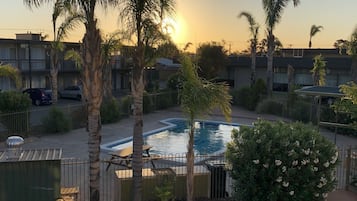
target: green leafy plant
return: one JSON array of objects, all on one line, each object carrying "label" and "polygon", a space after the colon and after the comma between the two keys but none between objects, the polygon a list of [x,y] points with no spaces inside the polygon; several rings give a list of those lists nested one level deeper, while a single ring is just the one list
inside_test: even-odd
[{"label": "green leafy plant", "polygon": [[262,101],[257,105],[256,110],[257,112],[263,114],[261,113],[277,115],[282,115],[284,106],[283,105],[283,104],[275,100],[271,99],[266,99]]},{"label": "green leafy plant", "polygon": [[14,91],[10,91],[6,92],[0,92],[0,120],[3,125],[8,129],[8,133],[26,134],[29,130],[29,114],[28,110],[31,104],[31,101],[27,94],[24,94],[20,92]]},{"label": "green leafy plant", "polygon": [[120,109],[119,102],[114,98],[112,98],[112,99],[104,101],[103,102],[101,106],[101,121],[103,124],[107,124],[112,123],[119,121],[120,117]]},{"label": "green leafy plant", "polygon": [[234,198],[240,201],[246,200],[255,201],[267,200],[265,201],[322,201],[326,199],[327,193],[333,190],[336,184],[335,171],[337,163],[338,155],[337,149],[334,144],[322,136],[315,130],[311,127],[300,123],[271,122],[259,120],[251,127],[244,126],[232,133],[232,140],[227,146],[226,156],[229,163],[230,173],[234,181]]},{"label": "green leafy plant", "polygon": [[69,118],[58,108],[56,107],[52,107],[49,111],[48,115],[44,118],[42,120],[42,124],[44,128],[44,131],[48,133],[62,133],[67,132],[71,130],[71,122]]}]

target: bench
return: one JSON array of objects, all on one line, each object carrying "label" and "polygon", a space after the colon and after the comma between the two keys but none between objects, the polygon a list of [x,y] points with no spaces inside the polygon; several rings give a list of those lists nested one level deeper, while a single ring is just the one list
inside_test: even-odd
[{"label": "bench", "polygon": [[[134,147],[131,146],[115,151],[109,153],[111,156],[110,160],[108,162],[108,166],[107,164],[106,171],[107,171],[111,165],[112,164],[120,165],[124,166],[128,168],[131,168],[131,164],[133,152],[133,148]],[[158,158],[158,156],[151,156],[149,152],[152,147],[153,146],[147,145],[143,145],[142,149],[143,155],[143,160],[146,161],[150,161],[153,167],[155,167],[155,165],[152,160]]]},{"label": "bench", "polygon": [[67,201],[76,201],[78,200],[79,188],[80,187],[61,187],[60,192],[62,199],[62,200]]}]

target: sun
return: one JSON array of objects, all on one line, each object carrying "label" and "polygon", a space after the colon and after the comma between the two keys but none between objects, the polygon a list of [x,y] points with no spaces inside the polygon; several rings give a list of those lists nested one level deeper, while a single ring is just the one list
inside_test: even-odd
[{"label": "sun", "polygon": [[182,23],[180,23],[179,19],[175,19],[170,17],[166,17],[168,18],[163,19],[162,24],[162,29],[164,33],[169,35],[172,39],[172,40],[176,42],[180,40],[182,32],[182,27],[183,29]]}]

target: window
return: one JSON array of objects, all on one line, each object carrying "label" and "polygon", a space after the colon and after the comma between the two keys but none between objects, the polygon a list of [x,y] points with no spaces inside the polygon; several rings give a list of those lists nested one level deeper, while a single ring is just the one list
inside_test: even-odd
[{"label": "window", "polygon": [[303,57],[303,49],[293,49],[293,57]]}]

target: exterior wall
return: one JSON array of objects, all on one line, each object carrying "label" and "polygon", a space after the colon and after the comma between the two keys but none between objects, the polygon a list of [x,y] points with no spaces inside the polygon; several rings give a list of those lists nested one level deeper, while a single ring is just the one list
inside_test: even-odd
[{"label": "exterior wall", "polygon": [[[351,80],[350,72],[351,70],[351,57],[342,52],[342,56],[337,49],[302,49],[298,51],[295,51],[291,49],[283,49],[287,52],[281,52],[281,56],[275,56],[273,60],[274,78],[273,76],[274,83],[273,83],[275,90],[286,90],[288,82],[287,69],[290,64],[294,69],[294,81],[296,85],[304,86],[313,85],[312,75],[311,70],[313,66],[313,57],[321,52],[327,62],[326,86],[337,86],[345,83]],[[250,82],[250,68],[251,60],[249,56],[240,56],[236,57],[230,57],[230,62],[227,67],[228,73],[225,78],[230,78],[234,75],[235,88],[240,88],[244,86],[249,86]],[[267,61],[266,57],[257,57],[256,75],[256,79],[261,79],[266,80],[266,69]]]}]

